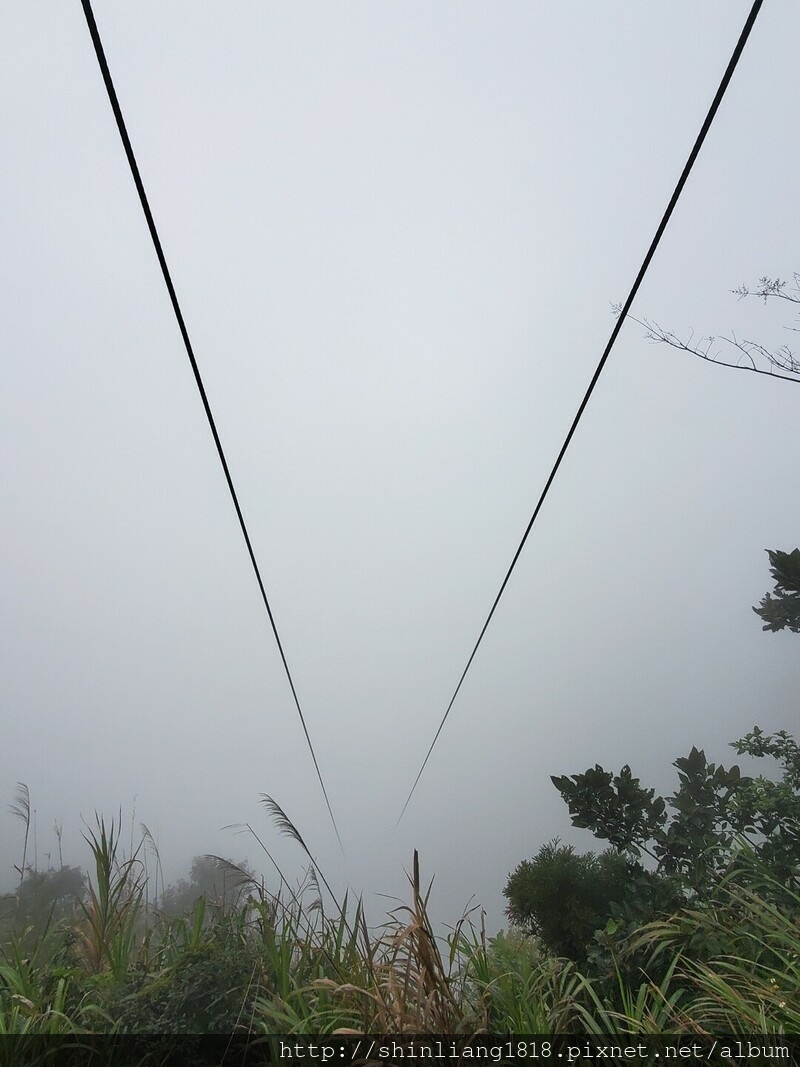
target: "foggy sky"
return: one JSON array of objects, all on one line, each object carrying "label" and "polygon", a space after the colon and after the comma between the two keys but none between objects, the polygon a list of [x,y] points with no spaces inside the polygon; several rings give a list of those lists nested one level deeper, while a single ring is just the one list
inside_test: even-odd
[{"label": "foggy sky", "polygon": [[[416,846],[440,916],[454,923],[469,897],[486,906],[490,931],[503,925],[501,891],[510,870],[556,834],[584,849],[597,844],[575,830],[548,776],[629,763],[648,785],[672,789],[671,762],[697,744],[714,760],[736,761],[727,744],[753,727],[797,730],[798,637],[764,634],[751,608],[771,586],[765,549],[800,545],[800,500],[795,477],[800,389],[647,344],[635,323],[626,324],[403,822],[393,827],[613,326],[609,303],[625,299],[742,28],[750,3],[431,3],[95,2],[95,13],[131,138],[345,846],[339,853],[110,110],[79,3],[27,2],[0,12],[3,207],[0,425],[3,465],[0,775],[4,805],[25,781],[37,812],[38,864],[56,861],[53,819],[63,820],[65,861],[85,863],[80,824],[96,811],[149,825],[169,875],[177,878],[196,853],[218,852],[271,871],[254,842],[221,827],[249,821],[291,869],[303,865],[296,848],[276,840],[258,796],[272,794],[300,829],[330,880],[364,892],[400,893]],[[800,10],[786,0],[767,3],[632,312],[673,329],[785,343],[792,309],[735,299],[733,287],[800,269],[793,106]],[[20,825],[0,815],[0,881],[10,883],[20,856]]]}]

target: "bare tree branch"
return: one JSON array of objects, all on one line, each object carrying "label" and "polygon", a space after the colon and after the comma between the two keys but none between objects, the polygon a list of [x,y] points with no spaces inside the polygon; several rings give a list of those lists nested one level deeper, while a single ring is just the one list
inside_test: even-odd
[{"label": "bare tree branch", "polygon": [[[628,317],[646,330],[645,337],[653,343],[665,343],[676,349],[690,353],[710,362],[735,369],[744,370],[800,384],[800,360],[788,346],[782,345],[772,351],[758,342],[737,338],[735,334],[718,338],[712,335],[702,336],[696,342],[694,332],[690,331],[685,340],[673,331],[665,329],[653,320]],[[800,274],[794,272],[792,285],[779,278],[761,277],[755,287],[742,286],[732,292],[741,298],[754,296],[766,302],[770,299],[777,299],[800,305]],[[734,362],[722,357],[718,341],[730,346],[737,354]],[[621,305],[612,303],[612,312],[618,316],[621,311]],[[797,327],[786,326],[790,331],[800,332]]]},{"label": "bare tree branch", "polygon": [[757,286],[752,288],[744,284],[731,292],[741,298],[752,296],[762,299],[766,303],[769,298],[776,298],[795,303],[800,303],[800,274],[796,272],[793,275],[793,285],[787,290],[788,282],[779,278],[771,279],[765,275],[758,280]]}]

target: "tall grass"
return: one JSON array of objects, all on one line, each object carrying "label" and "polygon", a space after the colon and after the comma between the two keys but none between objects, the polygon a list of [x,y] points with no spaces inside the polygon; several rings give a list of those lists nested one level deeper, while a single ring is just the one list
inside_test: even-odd
[{"label": "tall grass", "polygon": [[656,951],[680,944],[708,944],[720,946],[705,959],[697,959],[682,949],[677,958],[676,972],[689,990],[684,1008],[687,1024],[696,1029],[743,1035],[755,1033],[773,1034],[800,1033],[800,895],[762,873],[761,886],[741,885],[732,876],[721,886],[718,899],[705,908],[688,909],[667,923],[654,924],[640,932],[639,943],[650,943]]},{"label": "tall grass", "polygon": [[97,831],[89,828],[84,836],[91,849],[94,863],[94,878],[89,878],[88,899],[80,903],[83,919],[77,930],[84,950],[87,969],[90,973],[97,973],[107,966],[118,981],[124,977],[132,963],[145,885],[142,865],[137,857],[141,844],[129,859],[120,858],[119,834],[121,821],[117,824],[112,820],[108,827],[102,817],[97,817]]},{"label": "tall grass", "polygon": [[10,812],[22,821],[24,829],[23,849],[21,863],[17,869],[20,876],[20,887],[24,880],[27,867],[27,852],[31,821],[30,793],[26,783],[18,782],[15,801],[9,807]]},{"label": "tall grass", "polygon": [[514,932],[489,939],[474,912],[463,914],[448,936],[437,936],[428,914],[433,881],[423,886],[418,854],[413,855],[407,903],[399,902],[381,927],[369,929],[361,899],[338,898],[285,813],[271,799],[266,806],[278,830],[296,841],[311,865],[300,885],[292,886],[278,867],[278,890],[272,894],[248,870],[217,858],[237,892],[214,901],[201,897],[185,915],[167,916],[146,901],[146,871],[135,848],[127,859],[120,847],[120,820],[98,821],[85,835],[94,860],[87,894],[74,915],[51,925],[29,953],[12,940],[0,955],[0,1035],[84,1032],[305,1034],[350,1033],[412,1034],[539,1033],[628,1035],[723,1032],[732,1034],[800,1032],[800,895],[763,876],[760,881],[734,870],[713,900],[642,928],[614,949],[610,972],[583,974],[573,962],[548,955],[537,941]]}]

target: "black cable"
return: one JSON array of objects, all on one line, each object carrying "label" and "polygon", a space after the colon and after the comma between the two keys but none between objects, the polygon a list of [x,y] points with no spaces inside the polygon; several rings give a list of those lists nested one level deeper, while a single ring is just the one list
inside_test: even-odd
[{"label": "black cable", "polygon": [[125,124],[91,6],[90,0],[81,0],[87,23],[113,112],[168,292],[202,401],[255,574],[297,710],[335,832],[341,847],[341,839],[328,795],[276,625],[233,482],[176,294]]},{"label": "black cable", "polygon": [[395,825],[401,821],[441,732],[512,573],[585,409],[655,252],[712,123],[744,48],[763,2],[755,0],[707,115],[653,239],[615,325],[608,342],[576,414],[530,520],[463,672]]}]

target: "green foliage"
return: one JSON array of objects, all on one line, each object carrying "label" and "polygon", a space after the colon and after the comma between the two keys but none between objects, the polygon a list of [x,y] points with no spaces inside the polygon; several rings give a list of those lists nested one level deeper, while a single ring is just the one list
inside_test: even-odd
[{"label": "green foliage", "polygon": [[208,855],[200,855],[193,858],[189,879],[182,879],[165,889],[159,902],[161,911],[170,916],[182,915],[194,908],[197,901],[202,898],[209,905],[221,908],[236,908],[244,897],[257,883],[252,872],[244,862],[237,864],[219,857]]},{"label": "green foliage", "polygon": [[600,982],[594,977],[583,974],[576,974],[568,1019],[569,1032],[624,1037],[638,1035],[650,1035],[690,1031],[687,1018],[682,1007],[688,998],[686,987],[676,977],[678,957],[673,957],[657,981],[651,980],[644,971],[635,980],[631,979],[616,965],[611,984]]},{"label": "green foliage", "polygon": [[247,1029],[254,992],[254,962],[238,944],[211,939],[196,947],[187,948],[170,967],[156,977],[132,976],[116,990],[114,998],[105,1004],[107,1009],[115,1007],[115,1031],[122,1033],[159,1034],[229,1034],[241,1027]]},{"label": "green foliage", "polygon": [[767,550],[771,566],[771,572],[775,583],[774,596],[767,592],[758,607],[753,607],[753,611],[765,621],[762,630],[776,632],[786,628],[795,633],[800,633],[800,548],[796,548],[790,554],[779,550]]},{"label": "green foliage", "polygon": [[654,850],[661,869],[678,877],[695,892],[702,892],[719,877],[719,873],[727,866],[736,830],[732,802],[736,794],[748,785],[751,780],[742,776],[737,765],[728,769],[707,761],[705,753],[693,747],[688,756],[677,759],[673,765],[678,769],[680,785],[676,794],[668,799],[674,812],[665,833],[655,837]]},{"label": "green foliage", "polygon": [[[684,1010],[697,1028],[740,1035],[751,1033],[775,1034],[800,1032],[800,894],[787,889],[766,871],[762,862],[751,849],[743,849],[741,863],[724,878],[713,901],[698,907],[686,909],[666,922],[646,926],[632,942],[632,948],[646,946],[656,952],[663,952],[677,960],[677,975],[692,994],[684,1003]],[[757,889],[752,878],[742,879],[742,873],[748,866],[762,873]]]},{"label": "green foliage", "polygon": [[[693,747],[688,755],[673,762],[679,774],[679,788],[671,798],[656,797],[654,789],[644,789],[626,764],[617,776],[598,765],[576,776],[552,776],[552,781],[567,803],[575,826],[587,829],[619,850],[636,857],[644,852],[656,862],[658,871],[678,881],[689,895],[698,898],[708,896],[738,858],[740,845],[746,842],[777,884],[795,888],[800,885],[800,748],[785,731],[767,736],[757,727],[745,737],[731,744],[739,754],[775,758],[782,767],[782,779],[776,782],[762,775],[754,779],[742,775],[737,764],[729,768],[709,762],[703,751]],[[765,622],[764,629],[774,631],[786,628],[800,633],[800,548],[789,553],[768,550],[776,596],[767,594],[755,611]]]},{"label": "green foliage", "polygon": [[464,917],[448,942],[446,955],[432,928],[427,911],[430,886],[425,894],[421,891],[418,858],[416,852],[411,876],[412,903],[396,908],[383,928],[375,933],[368,930],[360,901],[351,920],[345,898],[335,918],[326,916],[319,907],[319,898],[306,908],[300,896],[293,894],[274,937],[275,954],[265,942],[266,958],[272,961],[273,990],[257,1003],[253,1026],[257,1033],[321,1034],[345,1028],[351,1032],[404,1034],[473,1032],[486,1027],[482,996],[472,996],[474,971],[471,941],[463,935]]},{"label": "green foliage", "polygon": [[543,1034],[559,1032],[569,1009],[571,994],[575,987],[577,973],[569,962],[555,958],[544,952],[539,941],[516,931],[494,937],[484,949],[477,942],[469,946],[470,970],[485,1005],[487,1030],[492,1033]]},{"label": "green foliage", "polygon": [[107,966],[118,979],[123,977],[132,961],[138,929],[138,923],[146,881],[138,856],[139,847],[131,858],[125,860],[120,858],[119,826],[112,820],[108,827],[102,817],[97,817],[97,832],[90,829],[84,836],[91,849],[94,861],[94,879],[89,882],[87,899],[79,904],[84,917],[79,932],[84,948],[87,967],[94,974]]},{"label": "green foliage", "polygon": [[[29,1047],[25,1042],[12,1041],[12,1037],[24,1035],[31,1037],[43,1035],[59,1035],[75,1033],[76,1027],[65,1011],[66,1005],[67,983],[65,979],[59,979],[52,997],[48,1003],[41,1005],[19,994],[4,995],[0,992],[0,1063],[4,1057],[6,1062],[13,1065],[37,1061],[36,1054],[41,1052],[41,1044],[33,1041]],[[29,1048],[35,1054],[29,1059],[26,1054]]]},{"label": "green foliage", "polygon": [[782,780],[775,782],[762,775],[747,781],[746,785],[738,791],[732,802],[737,827],[743,834],[756,835],[759,842],[755,851],[775,880],[789,887],[800,888],[800,745],[784,730],[768,736],[756,726],[748,735],[731,744],[738,754],[747,754],[754,757],[772,757],[782,768]]},{"label": "green foliage", "polygon": [[507,913],[511,921],[529,934],[536,935],[552,954],[585,963],[596,930],[603,928],[630,891],[631,865],[622,855],[609,850],[598,856],[593,854],[577,855],[571,846],[563,846],[555,839],[541,848],[533,860],[522,861],[508,879],[504,893],[509,902]]},{"label": "green foliage", "polygon": [[29,945],[43,937],[49,929],[71,917],[85,894],[85,879],[82,871],[76,867],[64,866],[60,870],[50,869],[45,872],[29,872],[16,893],[0,896],[0,942],[13,939]]},{"label": "green foliage", "polygon": [[20,941],[14,937],[0,948],[0,1037],[5,1038],[0,1044],[0,1064],[4,1052],[9,1063],[26,1062],[21,1054],[17,1060],[13,1056],[23,1048],[5,1040],[6,1035],[28,1035],[59,1034],[71,1032],[76,1028],[67,1013],[68,976],[58,967],[63,949],[46,930],[42,937]]},{"label": "green foliage", "polygon": [[51,868],[42,872],[31,872],[24,881],[17,895],[20,911],[27,916],[36,917],[48,913],[55,905],[56,909],[69,907],[83,898],[85,891],[85,876],[79,867],[65,866],[58,869]]},{"label": "green foliage", "polygon": [[675,760],[679,778],[678,792],[665,800],[642,787],[626,765],[617,777],[598,766],[579,775],[552,777],[553,782],[568,804],[574,826],[589,828],[600,840],[607,840],[619,850],[638,857],[643,851],[655,860],[659,872],[676,879],[692,896],[708,895],[734,860],[738,840],[745,839],[776,877],[797,879],[800,854],[800,750],[785,731],[769,737],[757,729],[732,745],[739,752],[757,756],[772,755],[783,764],[783,780],[777,784],[763,777],[754,779],[742,775],[738,766],[728,768],[709,762],[704,752],[693,747],[688,756]]},{"label": "green foliage", "polygon": [[[553,841],[511,876],[520,917],[527,920],[529,936],[517,929],[489,941],[465,914],[446,940],[432,929],[415,854],[409,905],[400,905],[378,931],[368,929],[361,904],[325,909],[316,872],[294,891],[281,875],[281,892],[272,897],[252,878],[247,899],[217,907],[202,894],[188,913],[171,917],[146,905],[143,873],[136,859],[121,856],[117,826],[100,820],[88,838],[95,860],[92,882],[78,926],[68,913],[28,946],[16,939],[0,945],[0,1036],[0,1065],[23,1062],[40,1034],[93,1034],[186,1035],[248,1033],[257,1039],[279,1033],[318,1034],[342,1030],[378,1034],[503,1032],[524,1034],[795,1033],[800,1022],[800,893],[775,877],[773,867],[754,849],[731,847],[731,860],[720,884],[707,900],[676,890],[676,884],[620,850],[582,857]],[[779,760],[785,782],[736,789],[730,818],[754,826],[768,804],[789,804],[800,777],[800,751],[787,733],[768,736],[757,730],[736,744],[749,753]],[[689,780],[705,766],[691,757],[681,771]],[[201,1046],[181,1038],[183,1063]],[[619,776],[635,800],[633,779]],[[570,950],[581,963],[553,953]]]},{"label": "green foliage", "polygon": [[589,829],[618,849],[627,851],[636,856],[647,850],[647,842],[661,832],[666,820],[665,801],[661,798],[655,798],[653,789],[645,790],[639,785],[639,778],[633,778],[629,765],[625,765],[617,776],[598,765],[581,775],[550,777],[569,805],[573,825]]}]

